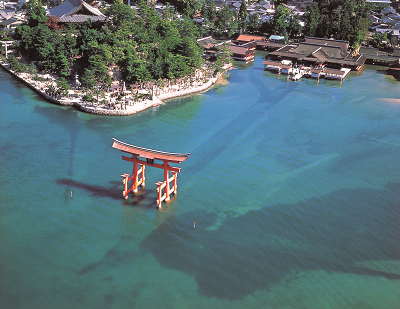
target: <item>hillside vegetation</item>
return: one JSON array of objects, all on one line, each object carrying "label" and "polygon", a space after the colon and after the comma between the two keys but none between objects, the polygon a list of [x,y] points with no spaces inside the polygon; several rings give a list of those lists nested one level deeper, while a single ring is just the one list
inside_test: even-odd
[{"label": "hillside vegetation", "polygon": [[109,72],[110,67],[117,66],[120,70],[123,79],[130,83],[138,82],[180,78],[189,75],[202,65],[202,51],[195,40],[200,36],[199,29],[190,19],[179,19],[172,16],[163,18],[157,14],[153,7],[147,5],[145,1],[139,1],[138,5],[140,9],[136,11],[119,0],[104,12],[109,18],[105,24],[95,23],[90,21],[80,25],[60,25],[55,17],[50,18],[46,16],[40,0],[30,0],[26,5],[27,14],[29,18],[28,24],[19,26],[16,31],[16,38],[21,40],[20,49],[23,55],[30,61],[34,61],[37,69],[51,72],[65,79],[77,72],[82,78],[83,83],[87,87],[107,88],[112,82]]}]

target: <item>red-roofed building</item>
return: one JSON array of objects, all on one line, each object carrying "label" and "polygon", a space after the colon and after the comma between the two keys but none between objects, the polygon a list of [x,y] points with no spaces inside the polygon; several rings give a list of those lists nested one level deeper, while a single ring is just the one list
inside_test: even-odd
[{"label": "red-roofed building", "polygon": [[240,34],[238,38],[236,40],[240,43],[242,44],[247,43],[254,41],[266,41],[266,37],[264,36],[260,36],[244,34]]}]

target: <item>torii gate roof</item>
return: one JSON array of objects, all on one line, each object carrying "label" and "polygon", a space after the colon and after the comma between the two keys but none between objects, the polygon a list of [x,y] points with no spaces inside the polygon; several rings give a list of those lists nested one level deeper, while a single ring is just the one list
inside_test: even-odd
[{"label": "torii gate roof", "polygon": [[178,153],[172,153],[149,149],[133,145],[128,144],[113,138],[113,143],[112,147],[128,153],[134,154],[147,159],[155,159],[163,161],[168,161],[173,162],[180,163],[190,156],[190,153],[184,153],[186,154]]}]

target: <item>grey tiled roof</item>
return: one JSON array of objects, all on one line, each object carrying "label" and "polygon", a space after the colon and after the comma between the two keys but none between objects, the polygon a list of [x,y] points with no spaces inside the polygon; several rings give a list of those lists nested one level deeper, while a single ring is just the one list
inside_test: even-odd
[{"label": "grey tiled roof", "polygon": [[76,8],[80,6],[81,2],[81,0],[67,0],[61,4],[49,10],[51,15],[53,15],[59,18],[69,12],[74,8]]},{"label": "grey tiled roof", "polygon": [[17,21],[15,18],[9,18],[11,19],[7,19],[0,23],[0,25],[4,27],[9,25]]},{"label": "grey tiled roof", "polygon": [[335,46],[339,47],[344,51],[348,49],[349,41],[333,40],[322,38],[310,37],[306,37],[305,40],[306,43],[329,46]]},{"label": "grey tiled roof", "polygon": [[68,23],[66,22],[73,23],[83,23],[90,19],[93,21],[105,21],[106,17],[101,16],[87,15],[80,15],[76,14],[78,15],[64,16],[59,19],[60,22]]},{"label": "grey tiled roof", "polygon": [[245,55],[251,52],[248,47],[245,46],[231,45],[230,46],[231,51],[235,54]]},{"label": "grey tiled roof", "polygon": [[210,48],[214,46],[214,45],[218,43],[210,36],[208,37],[202,38],[197,40],[197,43],[203,47],[206,48]]},{"label": "grey tiled roof", "polygon": [[[55,16],[58,18],[60,18],[73,15],[80,15],[78,14],[79,12],[81,16],[89,15],[87,16],[99,17],[103,17],[102,21],[103,20],[105,19],[105,15],[98,10],[98,9],[93,7],[82,0],[67,0],[61,4],[60,5],[49,10],[50,14]],[[82,13],[86,13],[87,14],[82,14]]]}]

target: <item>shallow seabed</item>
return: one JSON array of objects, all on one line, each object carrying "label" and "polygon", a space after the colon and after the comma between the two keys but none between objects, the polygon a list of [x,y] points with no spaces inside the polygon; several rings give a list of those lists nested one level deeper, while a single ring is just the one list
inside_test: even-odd
[{"label": "shallow seabed", "polygon": [[[133,116],[110,117],[85,114],[71,108],[51,105],[0,70],[0,308],[329,308],[400,308],[400,213],[398,208],[400,197],[400,113],[399,81],[383,74],[380,67],[366,66],[362,72],[351,72],[343,82],[305,79],[295,82],[263,70],[261,52],[252,65],[237,64],[226,76],[226,81],[205,93],[171,101]],[[132,170],[130,163],[121,160],[121,152],[111,148],[113,137],[138,146],[173,152],[191,152],[190,158],[180,165],[182,169],[178,177],[178,195],[160,209],[156,210],[156,182],[163,179],[163,171],[151,168],[146,169],[146,186],[137,196],[126,201],[121,198],[122,174]]]}]

